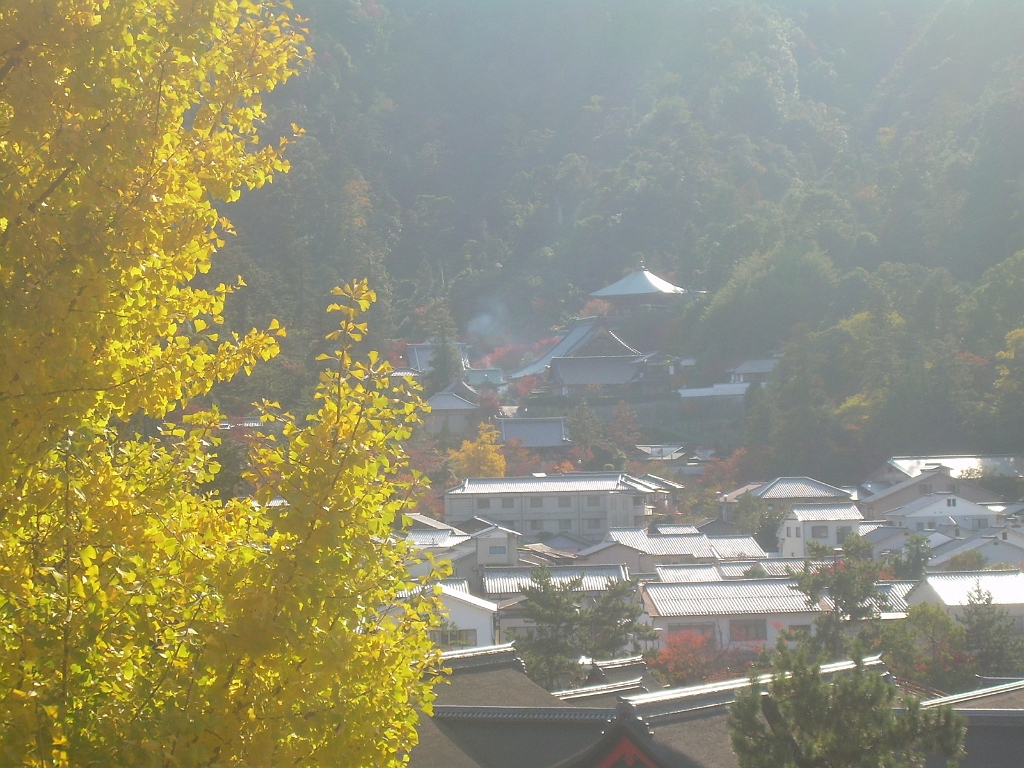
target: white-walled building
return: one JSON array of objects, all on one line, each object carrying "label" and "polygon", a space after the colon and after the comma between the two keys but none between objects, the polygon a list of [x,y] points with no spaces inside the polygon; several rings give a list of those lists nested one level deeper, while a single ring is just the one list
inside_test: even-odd
[{"label": "white-walled building", "polygon": [[444,608],[446,623],[444,627],[431,631],[431,639],[442,648],[487,646],[495,643],[495,631],[498,607],[496,603],[478,597],[470,593],[466,581],[461,584],[441,583],[440,588],[440,600]]},{"label": "white-walled building", "polygon": [[600,542],[610,528],[644,526],[658,505],[672,494],[672,489],[668,483],[652,476],[642,478],[619,472],[582,472],[536,477],[470,478],[445,492],[445,522],[456,526],[474,516],[486,517],[506,528],[518,531],[530,540],[540,540],[557,533],[570,533],[590,541]]},{"label": "white-walled building", "polygon": [[976,531],[997,525],[1004,521],[1005,517],[986,507],[952,493],[935,493],[921,496],[902,506],[883,513],[883,517],[898,527],[903,527],[919,532],[952,529],[954,535],[964,532]]},{"label": "white-walled building", "polygon": [[955,618],[963,618],[963,608],[969,604],[971,593],[980,590],[991,595],[993,604],[1007,611],[1014,619],[1017,630],[1024,633],[1024,573],[1018,570],[996,571],[929,573],[908,594],[907,601],[910,606],[926,603],[939,606]]},{"label": "white-walled building", "polygon": [[863,518],[857,506],[852,502],[823,504],[794,504],[778,527],[779,553],[783,558],[801,558],[810,555],[808,543],[813,542],[833,549],[840,546],[847,535],[859,532],[859,526]]}]

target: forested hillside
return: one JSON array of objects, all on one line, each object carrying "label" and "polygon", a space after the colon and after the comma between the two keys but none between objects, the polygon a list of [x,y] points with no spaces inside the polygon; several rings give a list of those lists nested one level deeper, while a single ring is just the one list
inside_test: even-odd
[{"label": "forested hillside", "polygon": [[582,308],[587,293],[615,281],[642,259],[655,273],[700,294],[663,319],[649,344],[667,352],[696,356],[706,368],[784,350],[774,385],[752,396],[744,439],[753,473],[794,472],[840,481],[895,452],[1020,451],[1024,423],[1024,261],[1024,159],[1024,4],[1007,0],[772,0],[768,1],[630,0],[297,0],[317,52],[313,68],[273,94],[271,136],[297,123],[306,133],[290,150],[291,173],[224,210],[238,232],[222,251],[213,279],[243,275],[250,288],[234,297],[228,319],[241,330],[278,316],[290,329],[284,352],[258,380],[220,392],[223,406],[238,413],[268,385],[286,403],[301,404],[315,377],[313,340],[321,338],[329,287],[355,276],[369,276],[381,300],[371,313],[371,343],[386,349],[393,339],[420,341],[449,324],[482,355],[496,346],[541,339]]}]

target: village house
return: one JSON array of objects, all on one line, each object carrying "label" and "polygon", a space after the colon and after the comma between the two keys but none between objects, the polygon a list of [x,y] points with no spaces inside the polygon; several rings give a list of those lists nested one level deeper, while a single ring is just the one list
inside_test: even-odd
[{"label": "village house", "polygon": [[467,580],[444,580],[439,586],[440,592],[438,596],[443,607],[445,622],[443,626],[430,632],[431,640],[443,650],[462,647],[491,646],[497,641],[496,634],[498,604],[471,594]]},{"label": "village house", "polygon": [[993,604],[1005,610],[1013,619],[1017,630],[1024,633],[1024,572],[1017,570],[997,571],[929,573],[908,593],[907,602],[912,606],[924,603],[938,606],[955,618],[962,619],[964,607],[969,604],[972,593],[976,594],[978,590],[991,595]]},{"label": "village house", "polygon": [[635,573],[653,574],[658,565],[693,563],[710,563],[731,560],[746,560],[767,558],[766,554],[751,536],[708,536],[702,533],[661,534],[651,535],[644,528],[609,529],[603,542],[577,553],[577,561],[591,563],[624,563]]},{"label": "village house", "polygon": [[482,589],[482,569],[487,566],[513,566],[518,564],[518,541],[520,533],[480,518],[472,517],[462,523],[467,530],[452,527],[448,529],[419,527],[405,531],[405,539],[422,557],[410,566],[410,575],[415,576],[426,575],[434,569],[431,560],[451,564],[453,578],[467,581],[472,592],[480,593]]},{"label": "village house", "polygon": [[989,509],[952,493],[931,493],[914,499],[906,504],[883,513],[883,517],[898,527],[911,529],[920,532],[939,530],[954,537],[959,536],[961,530],[968,531],[984,529],[1003,522],[1003,517]]},{"label": "village house", "polygon": [[810,477],[780,477],[765,483],[747,485],[720,498],[720,510],[722,519],[727,522],[732,522],[732,511],[743,494],[748,493],[765,501],[769,509],[790,511],[794,505],[803,504],[840,503],[851,500],[851,491],[833,486],[811,478]]},{"label": "village house", "polygon": [[921,497],[939,493],[953,494],[960,498],[980,504],[998,502],[1002,500],[1001,496],[968,479],[954,478],[949,468],[940,466],[920,473],[870,496],[859,499],[857,503],[866,519],[878,519],[885,516],[887,512],[906,505]]},{"label": "village house", "polygon": [[450,392],[439,392],[427,400],[430,409],[424,419],[424,430],[430,435],[449,434],[455,436],[469,436],[474,433],[479,421],[479,409],[476,403],[472,402],[457,394]]},{"label": "village house", "polygon": [[972,553],[976,557],[980,557],[980,562],[983,567],[998,565],[1019,569],[1024,568],[1024,537],[1019,530],[1003,528],[990,528],[973,532],[968,537],[952,539],[932,548],[932,555],[928,564],[929,569],[937,570],[949,568],[955,562],[954,558]]},{"label": "village house", "polygon": [[810,550],[810,543],[826,546],[831,550],[842,546],[844,538],[852,533],[858,533],[862,516],[856,505],[850,501],[845,502],[821,504],[794,504],[780,524],[777,533],[779,541],[779,551],[782,557],[793,558],[801,558],[812,554]]},{"label": "village house", "polygon": [[742,579],[697,583],[665,583],[651,582],[640,585],[640,594],[646,613],[655,629],[659,631],[659,642],[663,645],[674,632],[689,631],[710,635],[718,648],[756,653],[765,647],[772,647],[784,631],[812,632],[815,618],[830,607],[824,603],[810,605],[806,596],[795,588],[795,582],[790,579]]},{"label": "village house", "polygon": [[496,478],[470,478],[445,492],[445,522],[456,526],[477,514],[499,522],[503,527],[517,531],[532,540],[543,540],[545,536],[564,531],[597,543],[611,527],[640,527],[651,517],[660,500],[669,496],[670,491],[657,477],[650,480],[619,472],[582,472],[556,475]]}]

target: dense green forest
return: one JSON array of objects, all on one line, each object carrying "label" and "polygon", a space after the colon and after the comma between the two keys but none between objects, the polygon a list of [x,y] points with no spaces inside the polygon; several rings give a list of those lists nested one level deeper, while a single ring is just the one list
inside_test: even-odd
[{"label": "dense green forest", "polygon": [[717,370],[748,357],[784,352],[772,386],[751,394],[744,434],[723,451],[746,445],[750,473],[804,474],[848,482],[885,457],[903,452],[1024,451],[1024,254],[1024,167],[1024,4],[1008,0],[721,0],[559,0],[296,0],[317,54],[312,68],[272,95],[270,136],[305,129],[289,150],[292,172],[224,210],[238,231],[221,253],[213,280],[243,274],[250,288],[234,297],[228,320],[240,329],[277,317],[290,328],[284,353],[257,379],[220,392],[223,408],[239,414],[263,390],[298,408],[311,389],[330,286],[365,275],[382,298],[371,312],[371,343],[385,350],[396,339],[419,341],[449,326],[482,355],[499,346],[542,339],[582,308],[588,293],[617,279],[642,260],[659,275],[695,292],[648,331],[645,347],[698,358],[702,370]]}]

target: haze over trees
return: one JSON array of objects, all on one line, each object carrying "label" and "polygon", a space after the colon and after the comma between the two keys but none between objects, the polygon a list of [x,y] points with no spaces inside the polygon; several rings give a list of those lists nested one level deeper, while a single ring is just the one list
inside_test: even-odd
[{"label": "haze over trees", "polygon": [[[313,66],[269,99],[270,134],[288,133],[292,121],[307,129],[290,150],[292,173],[243,200],[231,210],[239,235],[226,244],[213,278],[227,282],[242,272],[251,287],[226,308],[229,324],[243,329],[279,318],[292,330],[277,359],[246,386],[219,390],[217,402],[239,413],[267,386],[286,405],[309,401],[326,287],[366,275],[380,298],[370,314],[374,345],[420,340],[452,319],[457,333],[481,353],[534,343],[584,307],[588,292],[607,285],[643,260],[656,273],[691,290],[704,290],[643,329],[643,347],[697,357],[704,371],[775,351],[785,352],[773,387],[752,397],[745,431],[710,436],[722,456],[745,444],[749,471],[758,477],[795,472],[845,482],[892,454],[1019,450],[1024,415],[1018,359],[1024,279],[1020,141],[1024,112],[1019,89],[1018,42],[1024,34],[1024,11],[1018,2],[843,1],[826,6],[807,0],[630,3],[623,0],[477,3],[466,0],[299,0],[317,56]],[[667,424],[650,441],[681,439]]]}]

